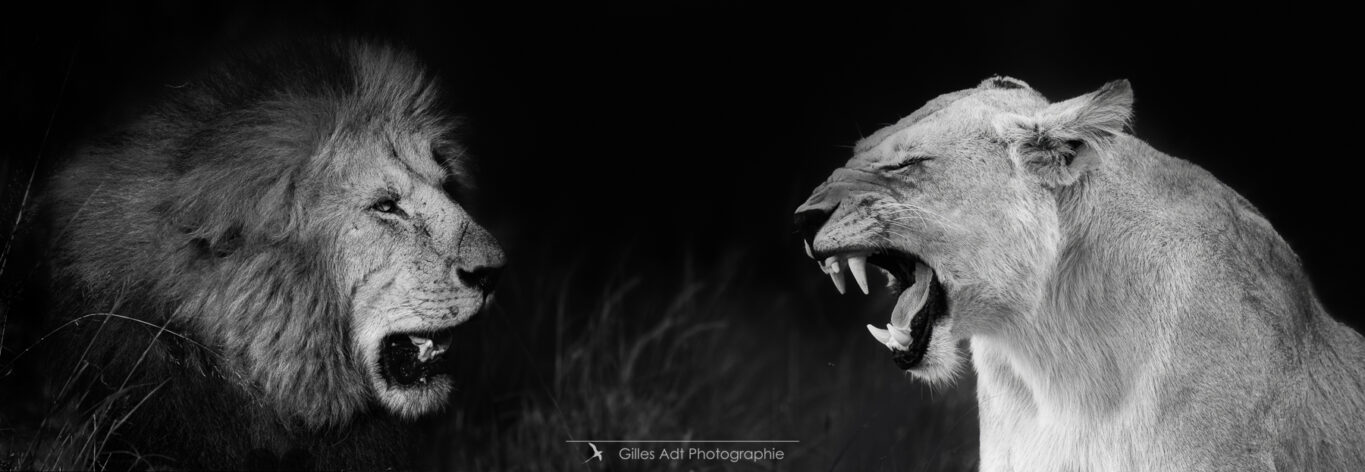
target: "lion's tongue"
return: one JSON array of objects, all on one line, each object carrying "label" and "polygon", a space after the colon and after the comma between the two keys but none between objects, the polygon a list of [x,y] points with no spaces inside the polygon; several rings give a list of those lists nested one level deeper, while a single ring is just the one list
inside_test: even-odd
[{"label": "lion's tongue", "polygon": [[445,352],[449,344],[449,337],[438,337],[434,339],[428,337],[416,335],[408,335],[409,339],[418,350],[417,357],[418,362],[426,362],[439,355]]},{"label": "lion's tongue", "polygon": [[409,334],[396,334],[388,336],[384,339],[380,354],[380,360],[386,380],[397,386],[408,386],[426,382],[431,376],[449,373],[452,366],[445,354],[451,345],[452,335],[448,329],[437,333]]},{"label": "lion's tongue", "polygon": [[868,324],[869,332],[880,342],[895,350],[906,350],[912,341],[911,322],[916,314],[920,313],[926,303],[932,283],[933,273],[932,269],[922,262],[916,262],[913,284],[901,293],[893,310],[890,322],[885,330]]}]

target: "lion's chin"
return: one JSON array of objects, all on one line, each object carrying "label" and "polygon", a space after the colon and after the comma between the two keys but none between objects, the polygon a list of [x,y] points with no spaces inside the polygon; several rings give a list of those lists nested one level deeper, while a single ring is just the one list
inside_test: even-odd
[{"label": "lion's chin", "polygon": [[447,404],[449,395],[452,389],[452,381],[449,375],[442,375],[431,378],[428,382],[414,386],[389,386],[381,380],[376,386],[378,401],[387,409],[398,416],[408,419],[413,419],[440,411]]}]

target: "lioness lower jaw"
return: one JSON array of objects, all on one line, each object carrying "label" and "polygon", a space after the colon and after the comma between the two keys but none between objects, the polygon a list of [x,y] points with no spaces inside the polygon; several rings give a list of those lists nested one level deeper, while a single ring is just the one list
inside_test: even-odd
[{"label": "lioness lower jaw", "polygon": [[913,255],[890,252],[863,252],[859,251],[828,256],[821,263],[821,269],[829,275],[839,293],[846,293],[845,272],[850,273],[863,293],[869,294],[867,270],[869,263],[887,275],[889,290],[898,297],[885,329],[870,325],[866,326],[873,337],[892,351],[892,361],[901,369],[928,380],[937,380],[943,372],[952,370],[943,359],[932,359],[931,350],[940,350],[943,343],[935,339],[935,326],[942,326],[949,315],[945,291],[934,270],[927,264]]},{"label": "lioness lower jaw", "polygon": [[453,327],[435,331],[390,333],[381,339],[378,354],[376,388],[378,399],[386,408],[402,417],[413,418],[439,410],[445,404],[452,385],[453,360],[448,353],[453,336]]}]

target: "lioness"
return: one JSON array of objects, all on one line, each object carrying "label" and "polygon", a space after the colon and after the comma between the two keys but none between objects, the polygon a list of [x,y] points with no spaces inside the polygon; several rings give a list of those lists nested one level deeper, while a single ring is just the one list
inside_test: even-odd
[{"label": "lioness", "polygon": [[981,468],[988,471],[1365,470],[1365,338],[1331,318],[1317,300],[1295,254],[1251,204],[1200,167],[1160,152],[1125,132],[1134,99],[1128,81],[1112,82],[1092,93],[1052,104],[1020,80],[995,76],[975,88],[942,95],[909,116],[857,143],[853,158],[833,173],[795,213],[809,252],[843,292],[847,272],[866,293],[868,263],[887,271],[898,300],[887,328],[868,326],[876,340],[891,348],[897,366],[930,383],[949,381],[963,364],[956,342],[968,339],[977,376],[981,426]]}]

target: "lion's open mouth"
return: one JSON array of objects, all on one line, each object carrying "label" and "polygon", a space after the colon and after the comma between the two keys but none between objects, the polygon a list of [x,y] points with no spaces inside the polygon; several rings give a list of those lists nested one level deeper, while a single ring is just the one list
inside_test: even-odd
[{"label": "lion's open mouth", "polygon": [[821,267],[842,294],[847,290],[844,273],[850,273],[863,293],[869,294],[867,268],[869,264],[883,271],[888,279],[888,289],[898,298],[886,330],[868,324],[868,329],[877,340],[892,350],[893,360],[900,369],[907,370],[919,366],[929,347],[935,324],[949,315],[945,292],[936,273],[930,266],[914,255],[891,251],[851,251],[824,257]]},{"label": "lion's open mouth", "polygon": [[451,344],[453,328],[429,332],[396,333],[383,337],[380,349],[379,375],[392,387],[415,387],[429,383],[434,377],[450,374],[452,370],[452,364],[446,353]]}]

